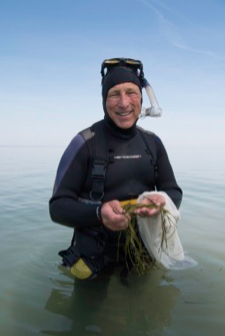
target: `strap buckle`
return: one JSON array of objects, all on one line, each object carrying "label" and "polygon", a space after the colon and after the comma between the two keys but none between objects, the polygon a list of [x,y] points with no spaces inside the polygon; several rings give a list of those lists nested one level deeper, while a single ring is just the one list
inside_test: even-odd
[{"label": "strap buckle", "polygon": [[92,173],[91,180],[92,178],[92,189],[90,192],[90,196],[91,200],[96,201],[100,201],[103,199],[104,195],[104,184],[106,172],[107,163],[106,161],[96,160],[95,160],[93,164]]},{"label": "strap buckle", "polygon": [[105,161],[101,161],[95,160],[93,164],[92,173],[92,179],[105,179],[106,169],[107,164],[106,163]]}]

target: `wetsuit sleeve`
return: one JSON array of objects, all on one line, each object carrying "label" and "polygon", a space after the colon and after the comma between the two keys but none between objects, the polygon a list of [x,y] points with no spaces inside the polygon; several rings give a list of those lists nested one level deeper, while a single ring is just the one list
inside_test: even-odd
[{"label": "wetsuit sleeve", "polygon": [[53,221],[73,228],[99,226],[101,223],[96,214],[97,205],[89,204],[85,204],[78,201],[79,195],[87,177],[88,171],[89,154],[87,146],[82,136],[79,133],[72,141],[63,155],[58,168],[52,197],[49,202],[49,209],[51,218]]},{"label": "wetsuit sleeve", "polygon": [[167,193],[177,207],[178,208],[179,208],[182,200],[182,192],[181,188],[177,184],[171,164],[170,164],[168,156],[164,146],[161,140],[156,136],[155,140],[156,144],[157,152],[157,163],[158,175],[156,185],[156,189],[159,191],[163,191]]}]

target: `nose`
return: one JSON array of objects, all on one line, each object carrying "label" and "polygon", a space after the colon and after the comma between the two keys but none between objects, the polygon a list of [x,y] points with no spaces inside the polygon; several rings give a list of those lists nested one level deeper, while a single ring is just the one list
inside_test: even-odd
[{"label": "nose", "polygon": [[129,106],[129,98],[127,94],[125,93],[121,93],[120,97],[119,102],[118,101],[120,107],[125,108],[128,106]]}]

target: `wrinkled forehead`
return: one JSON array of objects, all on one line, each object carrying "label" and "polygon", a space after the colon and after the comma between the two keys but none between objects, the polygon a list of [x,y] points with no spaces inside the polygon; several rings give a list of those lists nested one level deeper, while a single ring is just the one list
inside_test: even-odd
[{"label": "wrinkled forehead", "polygon": [[141,94],[141,92],[139,86],[131,82],[125,82],[123,83],[114,85],[114,86],[109,89],[107,96],[110,94],[114,92],[126,92],[131,90],[133,91]]}]

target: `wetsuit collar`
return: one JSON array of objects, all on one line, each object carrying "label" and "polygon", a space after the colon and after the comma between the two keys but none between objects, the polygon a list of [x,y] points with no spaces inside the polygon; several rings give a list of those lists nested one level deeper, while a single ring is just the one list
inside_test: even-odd
[{"label": "wetsuit collar", "polygon": [[135,135],[137,131],[136,123],[130,128],[128,129],[124,129],[117,126],[108,115],[109,114],[105,114],[104,119],[104,123],[108,130],[114,135],[118,137],[125,138],[129,139]]}]

